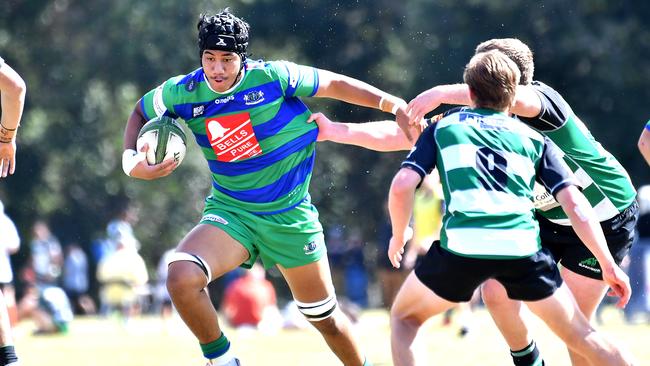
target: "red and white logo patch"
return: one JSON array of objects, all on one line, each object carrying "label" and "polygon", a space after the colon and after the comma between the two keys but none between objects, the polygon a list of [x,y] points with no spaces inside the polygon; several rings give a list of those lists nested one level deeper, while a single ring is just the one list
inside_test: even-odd
[{"label": "red and white logo patch", "polygon": [[217,157],[217,161],[230,162],[252,157],[262,153],[259,143],[254,133],[249,113],[243,113],[221,117],[209,118],[205,120],[205,128],[211,145]]}]

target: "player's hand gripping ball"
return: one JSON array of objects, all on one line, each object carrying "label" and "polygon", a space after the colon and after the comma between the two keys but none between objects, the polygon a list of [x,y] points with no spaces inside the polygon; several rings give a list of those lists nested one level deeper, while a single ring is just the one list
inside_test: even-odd
[{"label": "player's hand gripping ball", "polygon": [[147,122],[142,128],[139,133],[136,145],[137,151],[140,151],[146,142],[150,146],[146,154],[146,160],[151,165],[158,164],[167,159],[174,159],[179,165],[182,161],[186,152],[186,136],[181,126],[176,120],[165,116],[154,118]]}]

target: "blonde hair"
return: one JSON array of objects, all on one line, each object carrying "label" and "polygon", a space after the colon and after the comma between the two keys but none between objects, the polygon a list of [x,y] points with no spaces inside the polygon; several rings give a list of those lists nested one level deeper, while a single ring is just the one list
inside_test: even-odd
[{"label": "blonde hair", "polygon": [[520,72],[515,63],[502,52],[495,50],[475,54],[465,68],[463,78],[472,93],[472,98],[476,107],[487,108],[501,111],[510,107],[514,100],[518,81],[520,78]]},{"label": "blonde hair", "polygon": [[501,39],[491,39],[481,43],[476,47],[475,54],[492,50],[497,50],[502,52],[513,61],[514,61],[521,73],[519,84],[524,85],[530,84],[533,80],[534,68],[533,53],[527,45],[517,38],[503,38]]}]

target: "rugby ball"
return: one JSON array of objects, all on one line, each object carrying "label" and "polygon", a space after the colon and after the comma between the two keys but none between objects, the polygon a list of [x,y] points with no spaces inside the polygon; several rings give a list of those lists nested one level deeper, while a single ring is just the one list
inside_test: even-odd
[{"label": "rugby ball", "polygon": [[168,159],[174,159],[179,165],[182,161],[186,152],[186,136],[181,126],[176,120],[166,116],[154,118],[147,122],[142,128],[139,133],[136,145],[137,151],[140,151],[145,144],[149,144],[149,149],[146,154],[146,159],[149,165],[153,165],[158,164]]}]

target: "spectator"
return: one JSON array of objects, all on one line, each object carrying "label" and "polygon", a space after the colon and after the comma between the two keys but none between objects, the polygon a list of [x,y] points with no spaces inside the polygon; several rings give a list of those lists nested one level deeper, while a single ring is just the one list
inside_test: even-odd
[{"label": "spectator", "polygon": [[154,304],[157,311],[162,317],[164,321],[168,319],[172,316],[173,306],[169,293],[166,287],[166,283],[168,272],[168,264],[170,256],[175,251],[173,248],[166,251],[159,260],[156,272],[157,280],[154,292]]},{"label": "spectator", "polygon": [[234,280],[226,290],[222,306],[222,310],[229,324],[234,327],[243,327],[247,326],[251,327],[262,328],[269,324],[281,325],[281,317],[277,308],[276,295],[275,290],[270,281],[265,278],[265,272],[263,268],[259,263],[255,263],[249,271],[245,271],[244,275]]},{"label": "spectator", "polygon": [[75,314],[90,314],[95,313],[95,304],[88,294],[89,285],[88,270],[88,260],[86,254],[77,243],[72,243],[66,246],[63,270],[63,288],[72,304]]},{"label": "spectator", "polygon": [[133,246],[129,237],[121,238],[121,237],[116,238],[117,250],[100,262],[97,272],[97,279],[102,284],[101,297],[103,313],[108,314],[114,310],[119,310],[126,323],[133,316],[139,312],[139,305],[138,298],[141,288],[147,284],[148,276],[146,265],[144,261]]},{"label": "spectator", "polygon": [[37,326],[34,335],[66,334],[69,328],[69,324],[73,319],[73,313],[68,299],[65,293],[60,287],[52,285],[45,285],[37,286],[32,283],[27,286],[26,293],[18,304],[19,318],[22,319],[31,318]]},{"label": "spectator", "polygon": [[123,245],[132,246],[138,251],[140,248],[140,244],[134,234],[132,225],[137,221],[137,209],[128,205],[125,207],[121,208],[115,218],[110,221],[107,225],[107,234],[108,238],[116,249],[117,247],[117,241],[121,240]]},{"label": "spectator", "polygon": [[62,272],[63,256],[61,246],[57,238],[51,232],[47,224],[43,220],[39,220],[34,223],[32,230],[33,238],[30,244],[32,260],[32,266],[36,276],[36,286],[49,286],[58,284]]},{"label": "spectator", "polygon": [[630,301],[624,310],[625,317],[626,321],[631,323],[638,322],[650,322],[650,185],[644,185],[638,189],[638,194],[637,199],[639,203],[639,211],[640,215],[637,224],[637,230],[638,234],[637,243],[633,245],[629,255],[630,261],[628,270],[632,289],[632,296]]}]

